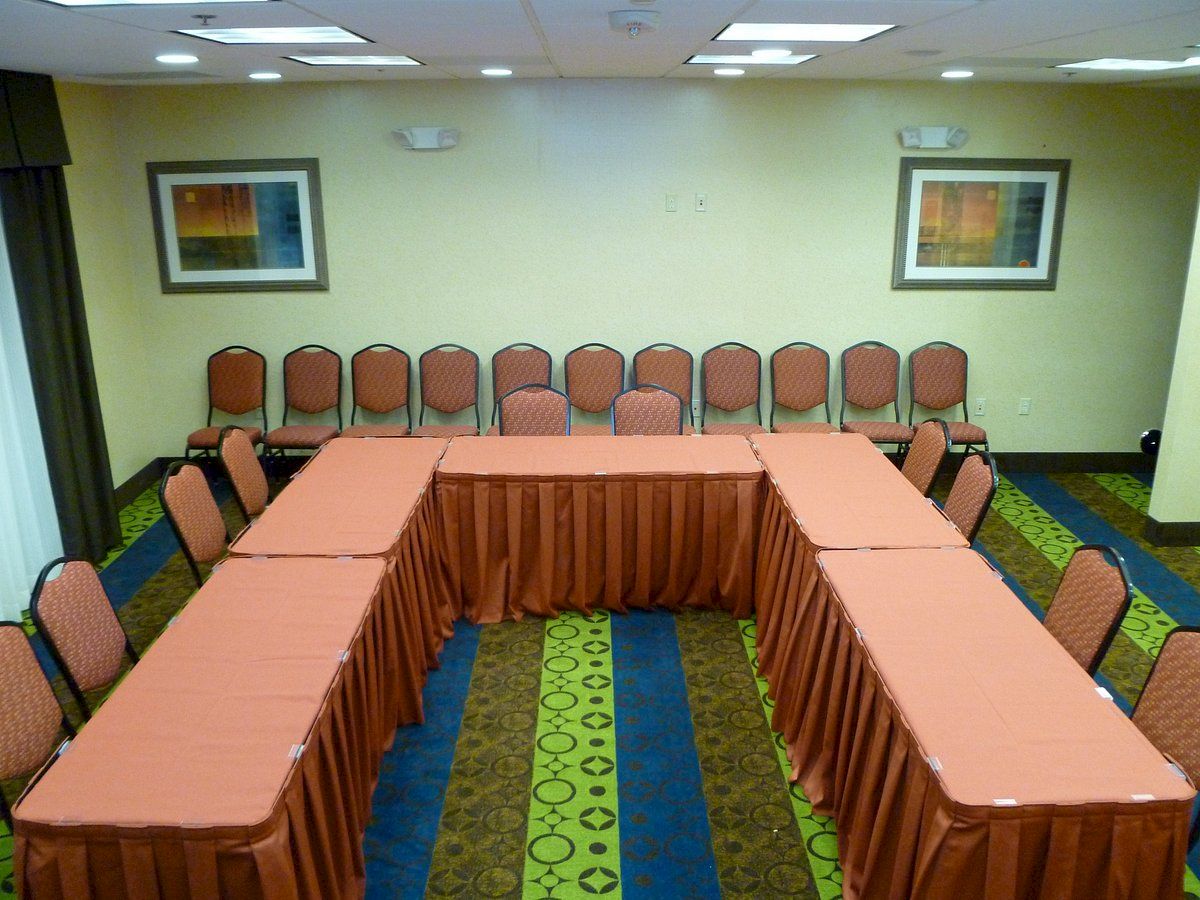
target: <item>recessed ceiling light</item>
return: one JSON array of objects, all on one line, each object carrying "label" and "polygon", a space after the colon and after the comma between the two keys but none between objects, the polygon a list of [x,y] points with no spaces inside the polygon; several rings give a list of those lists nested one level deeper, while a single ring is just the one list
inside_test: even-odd
[{"label": "recessed ceiling light", "polygon": [[1196,66],[1200,65],[1200,57],[1192,57],[1182,61],[1135,59],[1105,58],[1060,65],[1055,68],[1115,71],[1161,71]]},{"label": "recessed ceiling light", "polygon": [[58,5],[74,7],[95,6],[142,5],[178,5],[182,4],[195,5],[214,3],[243,2],[269,2],[269,0],[47,0]]},{"label": "recessed ceiling light", "polygon": [[815,58],[815,54],[790,55],[785,58],[763,58],[751,55],[714,55],[708,54],[693,56],[686,61],[687,64],[718,65],[728,64],[735,65],[796,65],[811,59]]},{"label": "recessed ceiling light", "polygon": [[946,70],[941,73],[941,77],[949,79],[964,79],[973,77],[974,72],[970,70]]},{"label": "recessed ceiling light", "polygon": [[189,64],[198,62],[197,56],[186,54],[163,54],[156,57],[156,61],[166,64]]},{"label": "recessed ceiling light", "polygon": [[781,59],[791,56],[791,50],[787,48],[764,48],[751,51],[751,56],[762,59]]},{"label": "recessed ceiling light", "polygon": [[714,69],[713,74],[719,76],[724,76],[731,77],[740,76],[745,74],[745,70],[740,68],[734,68],[718,68]]},{"label": "recessed ceiling light", "polygon": [[263,71],[264,72],[258,72],[250,73],[248,77],[257,80],[276,80],[282,77],[280,73]]},{"label": "recessed ceiling light", "polygon": [[512,70],[505,68],[486,68],[480,70],[483,75],[491,77],[504,77],[512,75]]},{"label": "recessed ceiling light", "polygon": [[422,66],[422,63],[407,56],[318,56],[296,55],[285,57],[310,66],[365,66],[372,67],[395,66]]},{"label": "recessed ceiling light", "polygon": [[715,40],[762,42],[855,42],[862,41],[897,27],[891,24],[858,24],[732,23],[716,36]]},{"label": "recessed ceiling light", "polygon": [[370,43],[366,39],[336,26],[308,26],[300,27],[209,28],[191,29],[181,29],[180,33],[225,44],[290,44],[327,43]]}]

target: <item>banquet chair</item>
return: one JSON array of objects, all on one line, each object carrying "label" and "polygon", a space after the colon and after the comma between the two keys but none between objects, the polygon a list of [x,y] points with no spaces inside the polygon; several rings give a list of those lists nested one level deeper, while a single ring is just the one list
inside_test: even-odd
[{"label": "banquet chair", "polygon": [[231,484],[234,497],[247,525],[264,511],[269,500],[269,486],[264,470],[244,431],[236,426],[228,426],[221,431],[218,454],[223,469]]},{"label": "banquet chair", "polygon": [[217,448],[220,426],[213,426],[214,410],[233,416],[244,416],[258,409],[261,415],[261,427],[244,425],[253,445],[259,444],[267,430],[265,403],[265,359],[260,353],[242,345],[230,345],[209,356],[207,366],[209,406],[206,426],[191,433],[186,441],[185,458],[189,458],[195,449],[209,456]]},{"label": "banquet chair", "polygon": [[943,507],[943,512],[965,538],[969,545],[973,543],[998,487],[999,479],[994,461],[989,452],[968,453],[962,463]]},{"label": "banquet chair", "polygon": [[925,421],[916,428],[914,437],[908,452],[905,457],[901,472],[925,497],[929,496],[941,465],[951,445],[949,434],[945,422],[936,418]]},{"label": "banquet chair", "polygon": [[[761,357],[757,351],[740,342],[727,342],[710,348],[702,355],[700,379],[701,395],[701,434],[748,435],[766,432],[761,423],[760,389]],[[757,424],[732,422],[705,424],[709,405],[728,413],[754,407]]]},{"label": "banquet chair", "polygon": [[[444,343],[425,351],[419,358],[422,406],[414,436],[451,437],[463,435],[478,435],[480,431],[479,398],[479,358],[474,352],[458,344]],[[475,425],[463,424],[424,425],[425,412],[429,409],[445,414],[456,413],[474,407]]]},{"label": "banquet chair", "polygon": [[962,421],[946,420],[952,443],[956,445],[979,446],[989,450],[986,430],[967,421],[967,354],[961,348],[947,342],[934,341],[913,350],[909,357],[910,399],[909,424],[913,422],[914,408],[918,406],[941,413],[961,404],[963,416]]},{"label": "banquet chair", "polygon": [[[393,345],[380,343],[366,347],[354,354],[351,361],[352,408],[350,425],[340,433],[346,437],[400,437],[409,435],[412,429],[411,406],[409,400],[411,363],[408,354]],[[360,408],[381,417],[403,409],[407,416],[407,424],[382,422],[366,424],[354,424]]]},{"label": "banquet chair", "polygon": [[[315,450],[339,434],[342,426],[341,399],[341,378],[342,362],[340,356],[322,345],[311,344],[300,347],[288,353],[283,360],[285,401],[282,426],[268,432],[264,440],[265,454],[283,459],[287,450]],[[317,415],[332,410],[336,411],[337,426],[316,424],[287,425],[288,415],[291,410],[310,415]]]},{"label": "banquet chair", "polygon": [[679,435],[683,433],[683,402],[681,397],[664,387],[654,384],[638,384],[617,395],[611,403],[611,426],[613,435]]},{"label": "banquet chair", "polygon": [[646,346],[634,355],[632,369],[632,385],[656,385],[678,395],[687,415],[687,420],[683,425],[683,433],[693,433],[695,424],[692,400],[694,369],[694,361],[691,353],[676,345],[663,342]]},{"label": "banquet chair", "polygon": [[159,487],[159,498],[161,507],[184,554],[198,587],[204,582],[198,565],[216,563],[229,543],[229,535],[204,473],[197,464],[184,461],[177,461],[170,464],[164,474]]},{"label": "banquet chair", "polygon": [[1044,626],[1090,676],[1095,674],[1131,604],[1132,588],[1123,559],[1114,549],[1103,545],[1089,544],[1078,547],[1073,554],[1043,620]]},{"label": "banquet chair", "polygon": [[[913,428],[900,422],[898,402],[900,367],[900,356],[894,348],[877,341],[863,341],[843,351],[841,356],[842,400],[839,422],[842,431],[861,434],[877,444],[895,444],[902,449],[913,439]],[[878,410],[890,405],[893,410],[893,420],[846,420],[846,405],[865,410]]]},{"label": "banquet chair", "polygon": [[[622,354],[608,345],[594,342],[579,346],[568,353],[564,360],[565,388],[572,407],[590,413],[609,413],[613,399],[624,388],[625,362]],[[610,434],[611,426],[582,424],[572,427],[572,434],[579,435]]]},{"label": "banquet chair", "polygon": [[[111,686],[120,674],[124,656],[128,655],[131,664],[137,664],[139,658],[121,624],[94,568],[89,561],[62,557],[47,564],[38,576],[31,596],[30,609],[31,617],[86,721],[94,712],[85,695]],[[51,579],[51,573],[61,565],[61,572]]]},{"label": "banquet chair", "polygon": [[[778,433],[836,433],[841,429],[832,425],[829,403],[829,356],[825,350],[807,342],[794,342],[777,349],[770,357],[770,373],[772,404],[769,422],[771,431]],[[797,412],[806,412],[820,406],[824,407],[824,420],[797,420],[775,423],[776,409],[780,407]]]},{"label": "banquet chair", "polygon": [[[1144,688],[1133,710],[1132,721],[1159,751],[1171,760],[1194,784],[1200,777],[1200,626],[1179,626],[1168,634],[1146,680]],[[1200,835],[1200,818],[1193,818],[1188,841],[1189,850],[1195,846]]]},{"label": "banquet chair", "polygon": [[[48,759],[63,731],[71,739],[77,733],[60,706],[49,682],[38,663],[31,645],[20,623],[3,620],[0,624],[0,681],[5,687],[0,694],[0,782],[27,776],[37,771]],[[11,833],[12,819],[10,806],[0,789],[0,812]]]},{"label": "banquet chair", "polygon": [[499,399],[499,435],[504,436],[564,436],[570,434],[570,402],[565,394],[544,384],[527,384],[509,391]]},{"label": "banquet chair", "polygon": [[511,391],[526,385],[551,385],[552,375],[552,358],[548,351],[532,343],[518,342],[506,346],[494,353],[491,360],[493,405],[491,423],[488,434],[499,434],[496,425],[500,398]]}]

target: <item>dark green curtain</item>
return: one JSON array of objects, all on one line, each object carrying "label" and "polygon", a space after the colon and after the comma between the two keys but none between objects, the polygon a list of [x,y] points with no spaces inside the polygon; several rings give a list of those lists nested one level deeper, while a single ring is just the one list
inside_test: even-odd
[{"label": "dark green curtain", "polygon": [[62,166],[70,163],[51,79],[45,76],[0,71],[0,209],[49,473],[65,552],[97,560],[121,538]]}]

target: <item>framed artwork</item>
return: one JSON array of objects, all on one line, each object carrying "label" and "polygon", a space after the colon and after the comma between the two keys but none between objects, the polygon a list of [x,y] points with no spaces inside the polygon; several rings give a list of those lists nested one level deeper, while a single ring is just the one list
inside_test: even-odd
[{"label": "framed artwork", "polygon": [[903,157],[901,163],[892,287],[905,289],[924,288],[1049,290],[1055,289],[1070,160],[927,158]]},{"label": "framed artwork", "polygon": [[322,220],[318,160],[313,158],[146,163],[162,288],[164,292],[324,290],[329,288]]}]

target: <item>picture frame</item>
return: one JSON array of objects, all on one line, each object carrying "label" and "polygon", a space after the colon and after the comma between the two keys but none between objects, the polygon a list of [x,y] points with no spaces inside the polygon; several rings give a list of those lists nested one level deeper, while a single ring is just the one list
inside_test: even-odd
[{"label": "picture frame", "polygon": [[161,283],[164,293],[327,290],[329,286],[323,224],[318,160],[314,158],[151,162],[146,164]]},{"label": "picture frame", "polygon": [[901,158],[892,287],[899,289],[992,289],[1055,290],[1070,164],[1070,159]]}]

